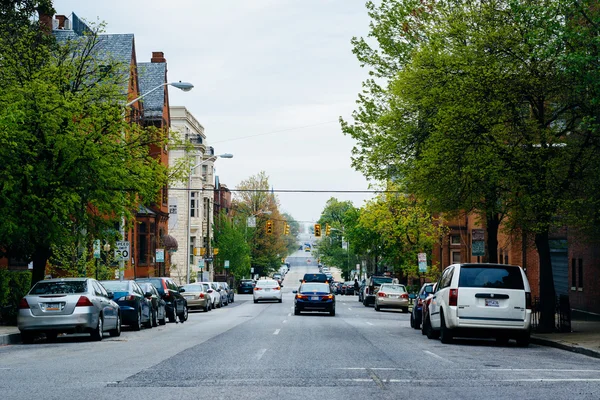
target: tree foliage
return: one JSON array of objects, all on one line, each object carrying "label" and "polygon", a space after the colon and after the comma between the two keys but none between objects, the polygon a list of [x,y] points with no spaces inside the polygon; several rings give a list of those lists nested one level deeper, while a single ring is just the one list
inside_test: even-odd
[{"label": "tree foliage", "polygon": [[215,222],[214,237],[214,247],[219,248],[219,253],[215,261],[215,266],[219,269],[225,269],[224,264],[225,260],[229,260],[229,268],[228,273],[238,279],[250,276],[250,248],[245,239],[245,222],[238,218],[230,219],[225,212],[221,212]]}]

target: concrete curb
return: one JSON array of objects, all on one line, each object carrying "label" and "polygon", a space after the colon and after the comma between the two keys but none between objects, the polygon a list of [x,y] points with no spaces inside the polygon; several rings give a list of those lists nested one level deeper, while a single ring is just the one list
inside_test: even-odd
[{"label": "concrete curb", "polygon": [[590,349],[578,346],[571,344],[562,343],[554,341],[539,337],[531,336],[531,343],[560,349],[592,357],[596,358],[600,358],[600,352]]},{"label": "concrete curb", "polygon": [[8,334],[0,335],[0,345],[8,345],[21,343],[21,340],[20,333],[11,333],[13,334]]}]

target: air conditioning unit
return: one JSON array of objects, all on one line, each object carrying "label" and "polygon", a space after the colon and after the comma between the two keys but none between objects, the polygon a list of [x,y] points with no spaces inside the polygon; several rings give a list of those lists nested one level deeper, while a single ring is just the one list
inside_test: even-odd
[{"label": "air conditioning unit", "polygon": [[67,18],[65,18],[64,25],[64,30],[72,30],[72,22]]}]

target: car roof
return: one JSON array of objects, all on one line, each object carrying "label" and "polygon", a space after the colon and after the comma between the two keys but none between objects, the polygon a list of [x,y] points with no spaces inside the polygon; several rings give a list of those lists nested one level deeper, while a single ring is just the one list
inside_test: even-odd
[{"label": "car roof", "polygon": [[37,282],[52,282],[71,281],[84,281],[92,278],[82,277],[73,277],[69,278],[59,278],[45,279]]}]

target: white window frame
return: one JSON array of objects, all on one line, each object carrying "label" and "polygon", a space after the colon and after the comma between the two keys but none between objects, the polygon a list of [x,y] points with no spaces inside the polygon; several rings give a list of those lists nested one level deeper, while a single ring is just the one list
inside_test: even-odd
[{"label": "white window frame", "polygon": [[189,214],[191,218],[196,218],[200,216],[199,211],[200,211],[199,204],[198,204],[201,198],[200,197],[200,192],[198,191],[191,191],[190,193]]}]

